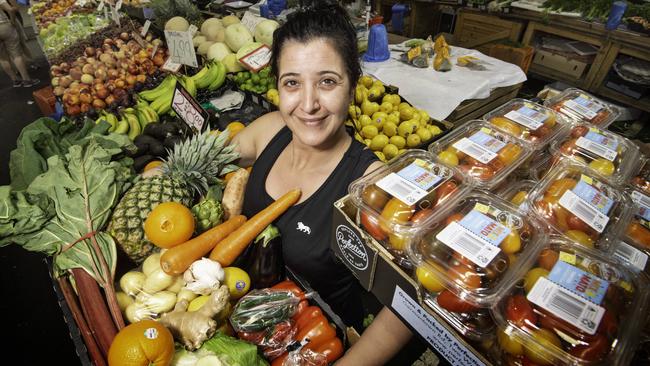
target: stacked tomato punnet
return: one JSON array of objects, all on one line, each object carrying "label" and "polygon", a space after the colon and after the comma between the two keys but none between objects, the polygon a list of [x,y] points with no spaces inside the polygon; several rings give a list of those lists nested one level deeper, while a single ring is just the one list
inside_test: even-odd
[{"label": "stacked tomato punnet", "polygon": [[408,248],[409,257],[417,267],[415,272],[416,278],[424,290],[427,303],[461,333],[470,339],[483,340],[493,335],[494,327],[487,308],[498,300],[514,283],[516,279],[538,253],[538,243],[542,234],[539,229],[540,223],[511,204],[488,192],[474,190],[454,205],[448,207],[439,215],[441,219],[429,225],[426,231],[419,234]]},{"label": "stacked tomato punnet", "polygon": [[358,208],[357,223],[371,236],[395,255],[398,259],[398,263],[409,266],[404,249],[414,235],[422,228],[429,225],[435,218],[435,214],[441,207],[452,204],[472,188],[472,181],[457,169],[443,164],[431,154],[422,150],[410,150],[387,165],[352,183],[349,189],[354,205]]},{"label": "stacked tomato punnet", "polygon": [[501,189],[495,193],[504,200],[508,201],[517,207],[519,207],[523,205],[528,197],[528,195],[532,190],[536,183],[535,181],[531,180],[524,179],[514,183],[510,182]]},{"label": "stacked tomato punnet", "polygon": [[602,176],[614,185],[625,185],[635,171],[639,163],[640,149],[631,141],[618,135],[586,123],[578,122],[571,124],[570,133],[553,142],[550,148],[555,160],[562,156],[572,159],[587,166],[596,173]]},{"label": "stacked tomato punnet", "polygon": [[452,166],[456,166],[462,171],[476,180],[477,186],[489,189],[495,187],[507,177],[511,172],[525,161],[531,154],[531,150],[521,141],[516,138],[494,128],[488,122],[477,120],[472,120],[456,128],[445,137],[429,145],[429,151],[437,155],[442,162]]},{"label": "stacked tomato punnet", "polygon": [[563,114],[574,122],[586,122],[604,129],[617,119],[620,114],[617,108],[612,106],[588,93],[576,88],[568,88],[558,95],[545,101],[544,105]]},{"label": "stacked tomato punnet", "polygon": [[621,260],[630,264],[637,269],[650,274],[650,266],[646,267],[650,253],[650,196],[644,191],[634,186],[630,185],[626,190],[633,203],[633,216],[627,225],[624,232],[619,240],[615,242],[613,246],[614,254]]},{"label": "stacked tomato punnet", "polygon": [[553,110],[536,103],[523,99],[514,99],[509,102],[484,115],[483,119],[487,121],[498,129],[528,143],[532,150],[539,151],[560,134],[565,128],[566,122],[564,117]]},{"label": "stacked tomato punnet", "polygon": [[554,231],[581,245],[605,251],[610,250],[611,242],[619,236],[632,214],[632,207],[629,199],[620,189],[609,184],[585,166],[569,160],[562,160],[538,183],[529,195],[529,206]]},{"label": "stacked tomato punnet", "polygon": [[632,268],[612,260],[603,255],[556,237],[547,242],[537,257],[533,267],[522,278],[520,284],[516,286],[491,310],[498,327],[496,357],[497,361],[505,364],[568,365],[604,365],[627,364],[634,350],[634,346],[646,315],[648,303],[647,280],[633,272]]}]

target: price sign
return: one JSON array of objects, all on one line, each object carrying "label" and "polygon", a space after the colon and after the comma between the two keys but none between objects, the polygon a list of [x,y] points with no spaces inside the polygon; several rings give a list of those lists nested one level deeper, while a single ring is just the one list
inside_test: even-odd
[{"label": "price sign", "polygon": [[145,37],[148,31],[151,24],[151,21],[147,19],[145,22],[141,33],[140,33],[142,37]]},{"label": "price sign", "polygon": [[97,8],[97,11],[101,12],[104,8],[105,4],[104,1],[101,1]]},{"label": "price sign", "polygon": [[172,31],[165,30],[166,41],[172,61],[179,64],[183,64],[194,67],[198,67],[198,64],[194,47],[192,41],[192,36],[190,32]]},{"label": "price sign", "polygon": [[238,60],[246,67],[246,68],[253,72],[257,72],[269,64],[271,56],[271,49],[267,45],[263,45],[258,48],[247,54]]},{"label": "price sign", "polygon": [[116,26],[121,27],[119,14],[115,7],[111,6],[111,14],[112,20],[118,25]]},{"label": "price sign", "polygon": [[255,30],[255,28],[258,24],[267,19],[262,17],[254,15],[250,11],[246,11],[243,16],[240,22],[246,26],[251,33],[252,34],[254,34]]},{"label": "price sign", "polygon": [[161,67],[162,70],[165,71],[173,73],[177,73],[182,65],[178,63],[173,62],[172,58],[170,56],[166,61]]},{"label": "price sign", "polygon": [[193,37],[198,29],[195,25],[194,26],[193,24],[189,26],[188,31],[192,37]]},{"label": "price sign", "polygon": [[104,14],[103,14],[105,19],[108,19],[109,17],[108,9],[109,8],[105,7],[103,9]]},{"label": "price sign", "polygon": [[182,120],[196,133],[202,131],[206,124],[209,115],[189,93],[182,86],[180,82],[177,82],[175,88],[171,107]]},{"label": "price sign", "polygon": [[118,0],[115,5],[116,12],[117,11],[119,11],[121,9],[123,2],[122,0]]}]

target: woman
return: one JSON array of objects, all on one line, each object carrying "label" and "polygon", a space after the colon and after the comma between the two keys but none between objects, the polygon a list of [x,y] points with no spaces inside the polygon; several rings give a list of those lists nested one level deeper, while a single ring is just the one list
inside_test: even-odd
[{"label": "woman", "polygon": [[[371,152],[349,136],[344,126],[356,81],[361,73],[357,52],[355,30],[345,12],[339,5],[298,11],[281,27],[275,31],[271,64],[273,72],[277,76],[280,99],[279,111],[262,116],[236,135],[232,141],[238,145],[242,166],[253,166],[245,194],[244,214],[250,217],[292,188],[299,187],[302,191],[301,200],[276,222],[283,236],[283,257],[288,267],[307,280],[310,284],[348,325],[356,325],[358,330],[362,321],[361,289],[358,282],[346,267],[336,259],[330,249],[333,203],[347,193],[348,186],[353,180],[382,165]],[[384,308],[354,347],[339,361],[337,365],[378,365],[386,363],[411,338],[411,333],[391,311]]]}]

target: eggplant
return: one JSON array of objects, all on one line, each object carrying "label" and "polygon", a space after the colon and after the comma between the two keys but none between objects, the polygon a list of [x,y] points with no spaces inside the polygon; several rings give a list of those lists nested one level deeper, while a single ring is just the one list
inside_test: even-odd
[{"label": "eggplant", "polygon": [[152,155],[143,155],[136,157],[134,160],[133,167],[136,172],[142,172],[142,171],[147,164],[155,159],[156,158]]},{"label": "eggplant", "polygon": [[248,258],[247,271],[251,279],[251,289],[255,289],[268,288],[281,281],[285,277],[284,268],[285,268],[282,253],[282,239],[279,230],[274,225],[269,225],[264,230],[255,240],[251,246],[253,247]]}]

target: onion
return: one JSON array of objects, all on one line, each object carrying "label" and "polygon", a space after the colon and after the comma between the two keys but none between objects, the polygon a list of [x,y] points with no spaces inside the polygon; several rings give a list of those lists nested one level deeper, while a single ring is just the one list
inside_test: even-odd
[{"label": "onion", "polygon": [[88,63],[90,64],[85,64],[82,68],[82,72],[85,74],[94,74],[95,69],[92,64]]},{"label": "onion", "polygon": [[126,293],[119,291],[117,291],[115,295],[116,295],[116,299],[118,303],[118,305],[121,311],[125,311],[129,305],[133,304],[134,302],[133,298],[126,294]]},{"label": "onion", "polygon": [[91,47],[86,47],[84,51],[85,55],[90,57],[95,55],[96,51],[95,48]]},{"label": "onion", "polygon": [[151,272],[152,273],[154,270],[162,268],[160,266],[160,258],[161,254],[158,252],[150,255],[146,258],[142,265],[142,270],[144,274],[148,276]]},{"label": "onion", "polygon": [[145,283],[146,277],[143,272],[135,271],[130,271],[123,275],[119,281],[120,287],[125,293],[129,295],[134,296],[138,295],[141,291]]},{"label": "onion", "polygon": [[174,278],[168,275],[160,269],[157,269],[148,276],[146,278],[143,289],[146,293],[150,293],[152,294],[162,290],[170,286],[174,282]]},{"label": "onion", "polygon": [[151,295],[143,304],[146,309],[152,313],[158,314],[166,312],[172,310],[176,302],[176,294],[170,291],[161,291]]},{"label": "onion", "polygon": [[[106,107],[106,103],[101,99],[95,98],[92,103],[92,106],[96,109],[103,109]],[[100,96],[98,95],[97,95],[98,97]],[[102,89],[105,90],[107,89]]]}]

